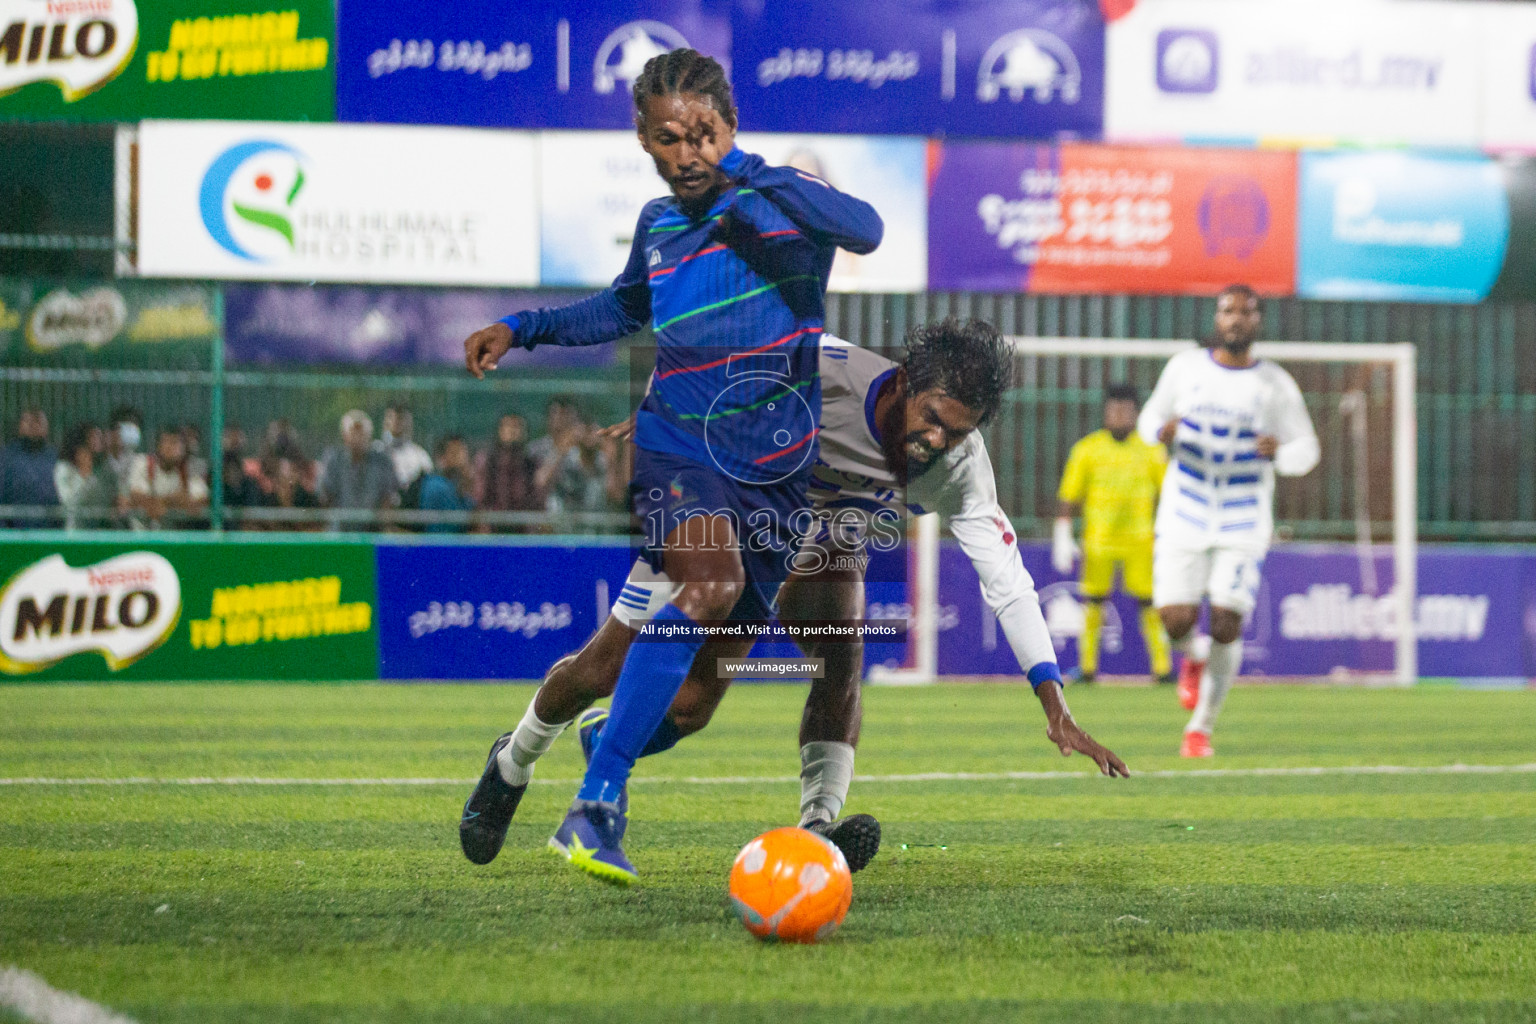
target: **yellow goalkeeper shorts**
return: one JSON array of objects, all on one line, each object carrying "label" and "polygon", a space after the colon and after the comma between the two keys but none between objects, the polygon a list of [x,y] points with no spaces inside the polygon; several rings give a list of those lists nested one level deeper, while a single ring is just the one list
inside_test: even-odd
[{"label": "yellow goalkeeper shorts", "polygon": [[1152,573],[1153,551],[1151,543],[1129,547],[1103,548],[1085,547],[1080,584],[1083,596],[1093,598],[1108,597],[1114,588],[1116,568],[1120,568],[1122,589],[1137,600],[1150,601],[1152,594]]}]

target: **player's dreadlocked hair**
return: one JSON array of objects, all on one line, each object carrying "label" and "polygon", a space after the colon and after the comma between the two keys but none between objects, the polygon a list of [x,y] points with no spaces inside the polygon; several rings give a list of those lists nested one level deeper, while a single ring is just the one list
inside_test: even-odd
[{"label": "player's dreadlocked hair", "polygon": [[1013,353],[1011,347],[991,324],[978,319],[963,321],[950,317],[938,323],[915,327],[908,335],[905,361],[907,395],[913,395],[936,388],[980,414],[979,424],[987,423],[999,410],[1004,393],[1011,387],[1013,379]]},{"label": "player's dreadlocked hair", "polygon": [[644,103],[648,97],[691,93],[710,96],[716,110],[733,130],[737,127],[737,114],[730,85],[720,64],[714,59],[689,48],[681,48],[653,57],[646,64],[632,87],[637,123],[644,115]]}]

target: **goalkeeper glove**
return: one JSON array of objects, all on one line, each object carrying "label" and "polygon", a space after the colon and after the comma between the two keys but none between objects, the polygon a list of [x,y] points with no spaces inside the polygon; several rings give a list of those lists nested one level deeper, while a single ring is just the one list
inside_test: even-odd
[{"label": "goalkeeper glove", "polygon": [[1072,520],[1068,518],[1057,518],[1054,525],[1052,549],[1052,564],[1057,573],[1064,576],[1071,574],[1075,563],[1081,552],[1073,537]]}]

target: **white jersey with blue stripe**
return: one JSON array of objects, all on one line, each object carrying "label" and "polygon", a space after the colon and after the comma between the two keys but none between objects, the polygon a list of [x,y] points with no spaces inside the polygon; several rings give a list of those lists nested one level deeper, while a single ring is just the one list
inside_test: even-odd
[{"label": "white jersey with blue stripe", "polygon": [[[1220,365],[1211,350],[1200,348],[1181,353],[1170,360],[1140,414],[1138,428],[1144,439],[1155,444],[1159,432],[1168,421],[1178,420],[1160,499],[1155,529],[1158,542],[1188,548],[1234,547],[1261,554],[1268,547],[1273,531],[1274,475],[1304,475],[1319,461],[1318,441],[1299,389],[1291,375],[1271,361],[1258,360],[1243,369]],[[1273,435],[1280,446],[1272,460],[1261,457],[1257,451],[1259,437]]]},{"label": "white jersey with blue stripe", "polygon": [[[854,533],[867,538],[872,518],[883,513],[899,532],[907,514],[937,513],[959,543],[978,574],[983,594],[1024,671],[1029,672],[1043,664],[1055,665],[1055,652],[1030,573],[1023,566],[1010,520],[998,504],[994,474],[981,432],[975,431],[904,485],[888,466],[873,413],[881,386],[898,368],[892,360],[825,334],[820,343],[821,412],[819,450],[808,492],[812,507],[824,517],[821,531],[808,533],[807,543],[826,539],[825,517],[836,515],[841,528],[855,520]],[[613,609],[613,614],[631,628],[649,620],[672,596],[673,588],[666,576],[638,559]]]}]

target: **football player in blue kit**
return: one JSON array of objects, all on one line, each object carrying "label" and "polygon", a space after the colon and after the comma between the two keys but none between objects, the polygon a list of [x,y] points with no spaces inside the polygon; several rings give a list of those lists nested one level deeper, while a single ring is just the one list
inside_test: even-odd
[{"label": "football player in blue kit", "polygon": [[[879,244],[884,226],[872,207],[799,170],[773,167],[735,147],[736,111],[723,69],[712,59],[685,48],[652,58],[634,85],[639,141],[672,193],[642,208],[626,268],[609,288],[569,306],[518,312],[468,337],[465,347],[469,372],[482,377],[513,346],[600,344],[627,336],[650,324],[656,336],[657,362],[635,425],[636,463],[629,493],[645,531],[643,556],[680,587],[653,619],[649,638],[631,647],[619,676],[610,713],[577,796],[550,844],[571,863],[600,878],[627,883],[638,877],[620,844],[626,822],[620,798],[636,758],[667,737],[654,738],[706,635],[700,627],[732,620],[768,620],[778,588],[792,568],[798,528],[803,527],[820,418],[819,347],[828,274],[836,248],[867,254]],[[507,733],[497,740],[463,813],[465,821],[509,818],[528,780]],[[568,724],[547,723],[549,743]]]}]

